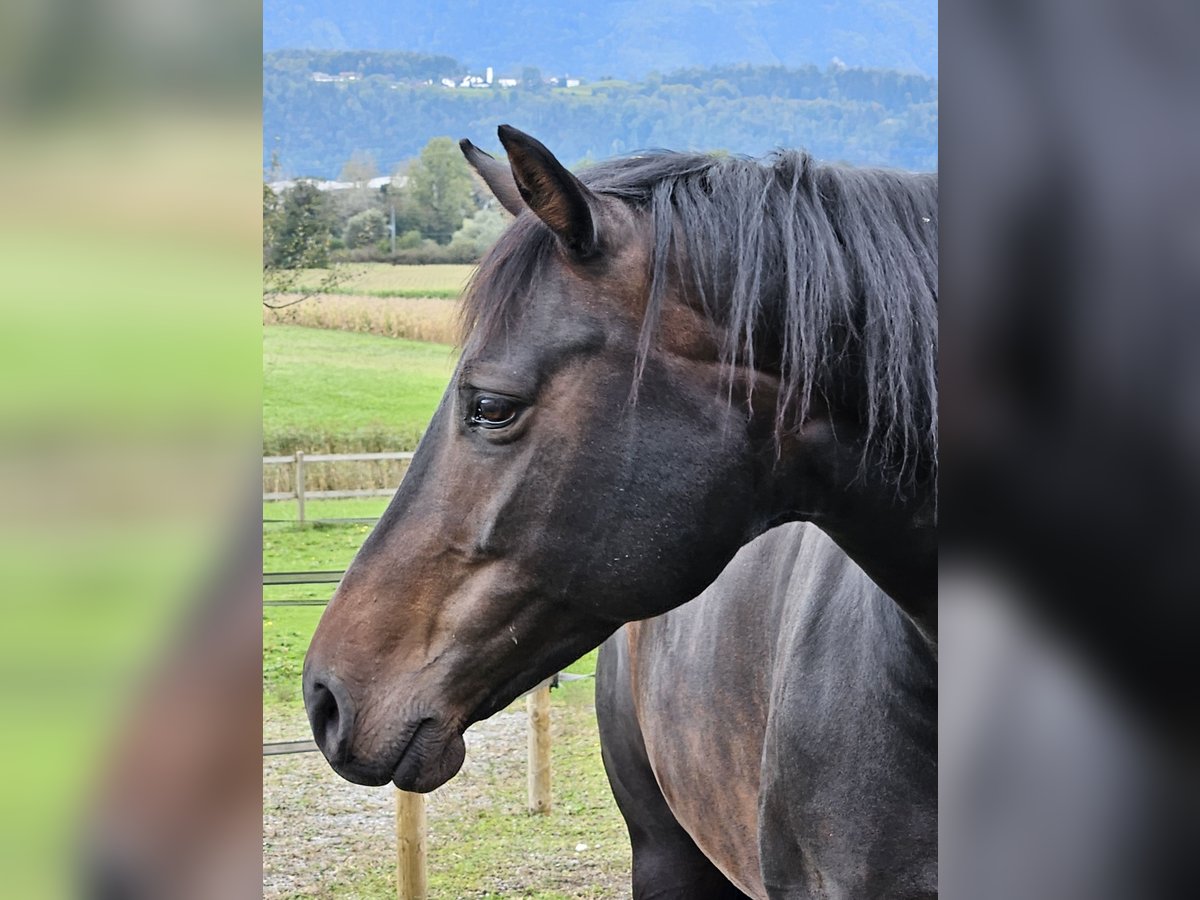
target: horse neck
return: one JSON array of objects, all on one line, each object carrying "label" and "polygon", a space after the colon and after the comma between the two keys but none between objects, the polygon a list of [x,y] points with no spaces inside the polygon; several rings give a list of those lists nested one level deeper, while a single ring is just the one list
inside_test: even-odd
[{"label": "horse neck", "polygon": [[857,444],[846,440],[847,426],[835,429],[829,422],[814,422],[796,439],[788,442],[772,468],[775,476],[768,480],[770,495],[765,502],[771,509],[770,524],[794,520],[810,521],[824,531],[908,616],[933,641],[937,634],[937,583],[936,482],[931,468],[902,490],[883,473],[883,467],[862,467]]}]

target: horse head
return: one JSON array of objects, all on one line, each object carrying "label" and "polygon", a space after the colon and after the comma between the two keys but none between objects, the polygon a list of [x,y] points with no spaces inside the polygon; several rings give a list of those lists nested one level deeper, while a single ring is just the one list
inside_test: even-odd
[{"label": "horse head", "polygon": [[[599,171],[575,177],[538,140],[502,125],[507,165],[462,142],[468,160],[515,220],[481,264],[465,299],[467,326],[459,364],[394,499],[346,572],[316,631],[304,667],[305,702],[317,742],[334,768],[351,781],[430,791],[455,774],[464,760],[463,732],[601,642],[624,622],[654,616],[690,600],[714,580],[739,547],[780,520],[818,515],[824,498],[854,479],[860,448],[837,411],[806,395],[803,426],[780,433],[779,397],[788,384],[769,351],[729,353],[736,319],[713,312],[713,285],[736,291],[741,274],[713,272],[684,237],[686,207],[654,201],[661,168],[702,196],[714,157],[666,155],[638,160],[640,194]],[[764,292],[782,277],[762,267]]]}]

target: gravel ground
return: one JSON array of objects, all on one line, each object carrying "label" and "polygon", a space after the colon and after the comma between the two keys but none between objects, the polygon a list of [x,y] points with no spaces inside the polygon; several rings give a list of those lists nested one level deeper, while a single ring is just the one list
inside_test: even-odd
[{"label": "gravel ground", "polygon": [[[461,773],[427,798],[431,892],[432,897],[629,897],[628,842],[611,801],[594,791],[580,799],[565,792],[578,759],[592,766],[590,746],[573,758],[569,741],[559,753],[559,730],[579,727],[570,714],[552,717],[555,731],[555,812],[548,818],[527,816],[523,810],[526,756],[526,715],[518,707],[475,725],[466,733],[467,757]],[[317,752],[264,758],[263,894],[265,898],[394,896],[395,810],[393,789],[355,786],[337,777]],[[264,740],[294,740],[310,733],[300,708],[270,709],[264,719]],[[455,871],[453,888],[436,890],[438,866]],[[508,832],[494,838],[492,831]]]}]

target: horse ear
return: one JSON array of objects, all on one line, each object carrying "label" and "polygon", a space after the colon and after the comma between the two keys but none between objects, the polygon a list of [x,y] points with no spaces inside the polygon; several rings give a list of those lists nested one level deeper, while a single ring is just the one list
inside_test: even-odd
[{"label": "horse ear", "polygon": [[596,198],[581,181],[568,171],[539,141],[508,125],[500,125],[498,131],[499,138],[506,151],[514,180],[521,197],[532,211],[555,232],[563,246],[577,257],[587,257],[595,253],[599,245],[596,223]]},{"label": "horse ear", "polygon": [[472,144],[468,139],[462,139],[459,143],[460,148],[468,162],[484,181],[495,197],[508,212],[515,216],[519,215],[526,207],[519,193],[509,166]]}]

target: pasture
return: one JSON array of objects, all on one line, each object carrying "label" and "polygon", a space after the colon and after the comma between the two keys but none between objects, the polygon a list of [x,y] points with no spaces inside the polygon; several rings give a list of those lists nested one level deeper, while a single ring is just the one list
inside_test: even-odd
[{"label": "pasture", "polygon": [[[287,707],[304,719],[299,687],[304,653],[321,614],[321,607],[267,607],[263,616],[263,675],[264,707]],[[269,572],[345,569],[371,528],[367,523],[304,526],[280,525],[263,528],[263,570]],[[311,501],[312,515],[329,518],[378,516],[387,505],[387,497],[336,501]],[[327,599],[333,592],[333,584],[279,585],[264,586],[264,600],[298,599]],[[262,504],[264,519],[290,518],[294,517],[294,503],[270,502]]]},{"label": "pasture", "polygon": [[450,346],[384,338],[376,335],[282,325],[264,328],[262,414],[264,455],[285,454],[300,450],[307,452],[340,452],[414,449],[446,386],[457,358]]}]

